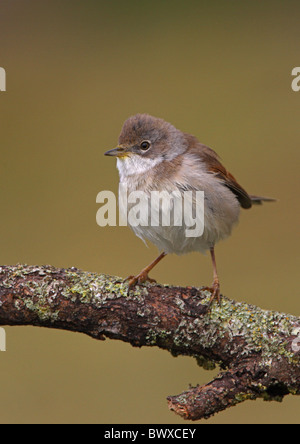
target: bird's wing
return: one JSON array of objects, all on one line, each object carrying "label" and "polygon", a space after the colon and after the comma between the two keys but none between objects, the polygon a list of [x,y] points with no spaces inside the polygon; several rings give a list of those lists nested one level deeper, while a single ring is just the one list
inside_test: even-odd
[{"label": "bird's wing", "polygon": [[206,165],[207,171],[213,173],[217,178],[223,182],[225,186],[229,188],[236,196],[242,208],[246,209],[251,208],[252,204],[252,199],[248,194],[239,184],[231,173],[222,165],[216,152],[210,148],[204,145],[200,144],[198,140],[192,136],[187,135],[189,146],[194,154],[196,154],[202,162]]}]

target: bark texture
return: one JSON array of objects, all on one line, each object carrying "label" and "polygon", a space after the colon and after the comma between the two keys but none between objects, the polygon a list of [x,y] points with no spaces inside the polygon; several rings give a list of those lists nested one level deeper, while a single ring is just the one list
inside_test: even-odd
[{"label": "bark texture", "polygon": [[210,292],[192,287],[185,288],[156,285],[138,286],[128,293],[128,285],[116,277],[82,271],[75,268],[60,269],[49,266],[37,266],[17,265],[0,267],[0,325],[30,325],[70,330],[85,333],[97,339],[111,338],[128,342],[135,346],[156,346],[167,350],[175,356],[186,355],[195,357],[200,365],[208,369],[220,364],[220,374],[208,384],[190,388],[182,394],[167,397],[169,408],[186,419],[195,420],[205,418],[248,399],[261,398],[280,401],[287,394],[300,395],[300,318],[282,313],[262,309],[222,297],[221,305],[215,304],[208,310]]}]

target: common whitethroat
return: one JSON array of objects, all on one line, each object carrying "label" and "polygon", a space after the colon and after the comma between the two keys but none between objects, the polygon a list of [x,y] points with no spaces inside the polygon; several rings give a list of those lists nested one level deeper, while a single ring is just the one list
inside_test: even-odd
[{"label": "common whitethroat", "polygon": [[[107,151],[104,155],[117,157],[117,166],[120,177],[120,183],[126,186],[127,192],[142,191],[148,196],[154,191],[173,193],[174,199],[183,197],[186,191],[202,191],[204,196],[203,229],[200,236],[194,237],[187,237],[185,224],[175,224],[170,218],[170,226],[163,225],[161,218],[157,224],[138,225],[129,223],[135,234],[144,240],[149,240],[157,246],[161,253],[157,258],[137,275],[128,277],[129,288],[147,281],[156,282],[147,275],[159,261],[169,253],[180,255],[194,251],[204,252],[209,250],[211,255],[213,267],[213,282],[212,287],[207,287],[211,292],[210,304],[214,299],[220,300],[220,283],[217,271],[215,255],[215,244],[229,236],[233,227],[238,221],[240,208],[249,209],[254,204],[260,204],[265,201],[274,201],[274,199],[249,195],[221,163],[217,154],[210,148],[200,143],[196,137],[181,131],[162,119],[145,114],[138,114],[126,120],[121,131],[117,148]],[[160,213],[164,211],[160,207]],[[193,195],[194,204],[196,199]]]}]

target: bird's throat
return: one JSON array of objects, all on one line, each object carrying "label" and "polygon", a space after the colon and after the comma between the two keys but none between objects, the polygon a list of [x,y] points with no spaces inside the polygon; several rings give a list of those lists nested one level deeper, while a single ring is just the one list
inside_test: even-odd
[{"label": "bird's throat", "polygon": [[145,158],[141,156],[133,155],[128,156],[120,158],[117,158],[117,166],[120,176],[121,180],[127,177],[137,175],[144,174],[149,171],[162,161],[160,158],[156,159],[149,158]]}]

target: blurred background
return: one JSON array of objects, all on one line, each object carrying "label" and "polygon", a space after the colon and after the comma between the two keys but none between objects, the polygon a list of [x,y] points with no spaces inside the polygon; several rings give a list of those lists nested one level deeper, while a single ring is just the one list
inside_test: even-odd
[{"label": "blurred background", "polygon": [[[96,196],[100,190],[118,191],[118,175],[114,159],[102,156],[105,150],[115,147],[124,119],[138,112],[145,112],[163,118],[216,150],[226,166],[249,192],[277,198],[278,202],[242,212],[240,223],[230,239],[218,245],[216,252],[223,293],[233,299],[297,315],[300,309],[299,288],[299,142],[300,94],[291,89],[291,70],[300,64],[299,41],[299,2],[273,0],[240,2],[236,0],[185,1],[57,0],[0,0],[0,66],[6,69],[8,91],[0,93],[0,187],[0,264],[49,264],[59,267],[72,267],[126,277],[137,272],[156,257],[158,251],[152,246],[147,247],[126,227],[98,227],[96,223]],[[191,385],[207,383],[218,371],[206,372],[198,367],[194,359],[185,357],[174,358],[166,352],[155,348],[138,349],[117,341],[99,342],[81,334],[31,327],[6,327],[7,351],[0,354],[1,401],[0,423],[186,423],[167,409],[166,396],[180,393]],[[248,401],[203,423],[291,423],[299,421],[300,399],[290,396],[282,404]],[[198,286],[212,284],[212,269],[209,255],[191,254],[183,257],[170,256],[157,266],[153,275],[161,283]]]}]

